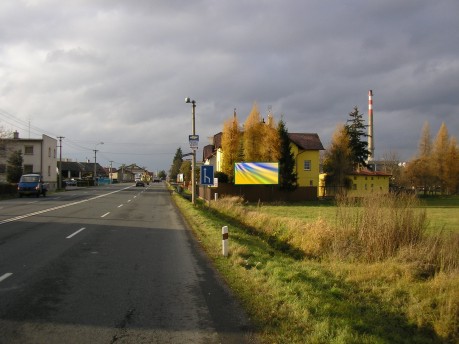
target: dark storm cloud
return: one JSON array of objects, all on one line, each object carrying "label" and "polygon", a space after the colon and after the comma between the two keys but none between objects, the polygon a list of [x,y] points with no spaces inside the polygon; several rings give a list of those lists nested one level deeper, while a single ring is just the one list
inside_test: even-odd
[{"label": "dark storm cloud", "polygon": [[263,115],[271,108],[277,121],[282,114],[290,131],[318,132],[326,147],[338,123],[344,123],[355,105],[366,115],[368,89],[374,90],[376,156],[380,156],[389,150],[397,151],[404,160],[415,155],[422,126],[428,120],[434,136],[443,120],[452,135],[459,136],[459,25],[457,21],[458,1],[327,1],[128,1],[41,1],[5,1],[0,4],[0,72],[3,82],[0,86],[0,106],[24,121],[40,118],[40,127],[53,128],[52,133],[80,142],[88,142],[88,151],[68,146],[69,158],[83,158],[90,153],[91,145],[102,140],[101,156],[122,163],[137,162],[152,169],[167,169],[178,146],[186,152],[191,128],[191,107],[183,102],[186,96],[197,100],[197,130],[201,137],[201,147],[207,143],[207,137],[217,133],[236,107],[240,122],[244,122],[255,100]]}]

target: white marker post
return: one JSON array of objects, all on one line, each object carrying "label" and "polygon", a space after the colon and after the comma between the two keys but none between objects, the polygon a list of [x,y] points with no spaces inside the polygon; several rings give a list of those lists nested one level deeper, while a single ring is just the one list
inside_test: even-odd
[{"label": "white marker post", "polygon": [[222,252],[223,256],[227,257],[228,255],[228,236],[229,238],[228,230],[228,226],[223,226],[222,229]]}]

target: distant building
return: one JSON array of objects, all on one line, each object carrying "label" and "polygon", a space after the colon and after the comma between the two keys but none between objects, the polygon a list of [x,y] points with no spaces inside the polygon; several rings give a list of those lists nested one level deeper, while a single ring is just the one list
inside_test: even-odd
[{"label": "distant building", "polygon": [[[364,170],[351,172],[348,176],[352,181],[352,185],[351,189],[345,191],[348,196],[359,197],[374,193],[380,193],[387,194],[390,190],[389,186],[391,174],[383,172],[379,172]],[[319,197],[335,197],[342,188],[341,186],[332,186],[326,185],[325,180],[326,173],[320,174],[319,187]]]},{"label": "distant building", "polygon": [[[94,179],[94,163],[86,162],[62,161],[62,176],[63,180],[68,179]],[[106,175],[106,170],[97,163],[96,164],[96,171],[97,177],[102,177]],[[58,164],[59,167],[59,161]]]},{"label": "distant building", "polygon": [[55,190],[57,186],[57,140],[44,134],[41,139],[37,138],[19,138],[19,134],[17,131],[13,133],[13,138],[0,139],[0,181],[6,181],[6,177],[7,161],[11,152],[18,151],[18,150],[22,152],[23,162],[23,173],[37,173],[42,175],[45,183],[49,183],[49,190]]}]

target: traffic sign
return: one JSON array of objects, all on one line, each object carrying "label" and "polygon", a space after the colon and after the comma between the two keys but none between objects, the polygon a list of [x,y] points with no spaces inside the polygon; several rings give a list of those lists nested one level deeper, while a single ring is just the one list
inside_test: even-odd
[{"label": "traffic sign", "polygon": [[200,177],[200,184],[203,185],[213,185],[214,183],[214,166],[210,165],[203,165],[201,166]]},{"label": "traffic sign", "polygon": [[189,135],[189,141],[191,150],[192,149],[197,149],[198,147],[199,139],[199,135]]}]

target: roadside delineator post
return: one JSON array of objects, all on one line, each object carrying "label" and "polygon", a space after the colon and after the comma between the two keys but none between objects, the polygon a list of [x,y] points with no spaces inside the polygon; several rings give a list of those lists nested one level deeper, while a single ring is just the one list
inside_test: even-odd
[{"label": "roadside delineator post", "polygon": [[228,255],[228,236],[229,238],[228,230],[228,226],[223,226],[222,229],[222,252],[223,256],[227,257]]},{"label": "roadside delineator post", "polygon": [[214,200],[217,201],[218,199],[218,193],[215,193],[214,196]]}]

